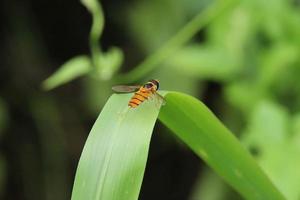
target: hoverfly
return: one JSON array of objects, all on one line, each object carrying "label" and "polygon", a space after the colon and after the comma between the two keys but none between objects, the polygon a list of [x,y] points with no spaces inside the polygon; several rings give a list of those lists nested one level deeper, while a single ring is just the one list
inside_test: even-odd
[{"label": "hoverfly", "polygon": [[113,90],[117,92],[121,92],[126,93],[135,92],[128,104],[129,107],[131,108],[135,108],[137,107],[146,100],[148,99],[156,96],[157,97],[164,103],[165,101],[163,97],[159,94],[158,94],[157,90],[159,89],[159,81],[157,80],[149,80],[148,82],[143,85],[136,85],[132,86],[124,85],[119,85],[112,87]]}]

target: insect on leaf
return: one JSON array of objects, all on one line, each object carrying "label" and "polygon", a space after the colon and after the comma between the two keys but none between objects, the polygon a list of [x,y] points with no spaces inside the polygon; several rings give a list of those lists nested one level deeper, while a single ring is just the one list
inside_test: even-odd
[{"label": "insect on leaf", "polygon": [[114,94],[108,101],[94,125],[87,140],[79,162],[72,194],[72,200],[90,199],[97,200],[103,199],[116,200],[137,200],[139,194],[147,159],[150,140],[154,125],[158,115],[163,124],[170,128],[176,136],[182,140],[192,150],[201,158],[218,174],[230,185],[238,192],[247,199],[266,200],[264,199],[280,200],[284,199],[255,161],[232,133],[227,129],[223,125],[204,104],[192,97],[181,93],[171,92],[160,92],[165,95],[166,105],[161,107],[160,112],[154,101],[146,101],[138,107],[133,109],[127,106],[129,100],[133,94]]}]

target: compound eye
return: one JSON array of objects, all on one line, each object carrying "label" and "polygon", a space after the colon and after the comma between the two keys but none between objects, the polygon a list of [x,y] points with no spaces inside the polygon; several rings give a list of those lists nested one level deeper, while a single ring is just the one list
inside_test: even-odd
[{"label": "compound eye", "polygon": [[156,89],[159,89],[159,82],[160,81],[156,80],[152,79],[154,80],[149,80],[149,82],[150,82],[154,85],[152,86],[156,86]]},{"label": "compound eye", "polygon": [[153,87],[153,84],[149,83],[148,83],[143,86],[148,89],[149,89]]}]

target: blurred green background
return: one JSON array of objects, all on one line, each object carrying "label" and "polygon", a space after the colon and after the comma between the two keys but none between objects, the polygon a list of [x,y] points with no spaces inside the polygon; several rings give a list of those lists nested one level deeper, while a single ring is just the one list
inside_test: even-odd
[{"label": "blurred green background", "polygon": [[[0,199],[15,199],[36,200],[40,199],[57,200],[70,199],[76,167],[85,141],[93,123],[104,104],[112,92],[111,86],[120,82],[124,84],[141,83],[149,79],[155,78],[160,80],[162,89],[181,91],[192,95],[202,100],[241,141],[251,152],[274,183],[287,198],[293,200],[300,200],[300,0],[229,0],[223,1],[137,0],[123,1],[119,0],[101,1],[105,21],[99,44],[97,37],[89,40],[92,18],[87,9],[78,1],[64,0],[45,1],[31,0],[23,1],[5,0],[1,3],[0,53],[1,57],[0,76]],[[152,199],[177,200],[185,199],[194,200],[242,199],[180,142],[168,134],[168,130],[158,123],[153,136],[145,175],[140,196],[144,200]],[[62,86],[49,91],[44,91],[41,86],[42,82],[69,60],[79,55],[89,55],[91,50],[101,54],[100,65],[102,70],[92,70],[71,82],[66,77]],[[176,35],[199,14],[205,19],[202,25],[196,26],[195,33],[191,33],[187,42],[180,42]],[[144,60],[164,48],[165,44],[169,44],[168,49],[157,55],[160,61],[153,65],[138,65]],[[85,56],[83,60],[73,62],[69,68],[80,67],[91,61]],[[97,12],[87,4],[92,1],[85,0],[85,6],[93,13]],[[227,9],[209,9],[219,4]],[[133,69],[137,72],[121,78]],[[66,76],[76,76],[72,69]],[[99,62],[92,57],[92,64]],[[149,66],[151,70],[143,71]]]}]

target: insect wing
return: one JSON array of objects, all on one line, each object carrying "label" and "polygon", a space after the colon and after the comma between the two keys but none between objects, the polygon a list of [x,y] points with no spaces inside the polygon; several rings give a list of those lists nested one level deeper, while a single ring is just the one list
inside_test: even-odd
[{"label": "insect wing", "polygon": [[166,102],[163,96],[161,95],[157,92],[155,92],[155,95],[157,98],[162,104],[163,105],[167,104],[166,103]]},{"label": "insect wing", "polygon": [[137,86],[122,85],[116,85],[118,86],[113,86],[112,89],[113,90],[116,92],[127,93],[133,92],[138,90],[141,86],[135,85]]}]

